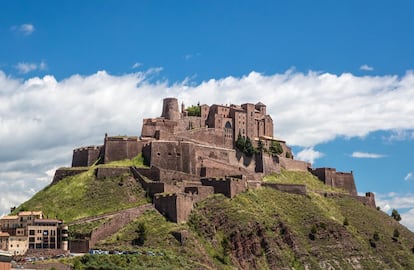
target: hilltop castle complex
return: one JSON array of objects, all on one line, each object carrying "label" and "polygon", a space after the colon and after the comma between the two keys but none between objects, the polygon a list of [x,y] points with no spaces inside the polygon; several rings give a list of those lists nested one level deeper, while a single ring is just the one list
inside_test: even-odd
[{"label": "hilltop castle complex", "polygon": [[[352,172],[348,173],[338,172],[332,168],[312,168],[310,163],[295,160],[291,150],[284,141],[273,137],[274,125],[271,116],[267,114],[266,105],[260,102],[256,104],[247,103],[239,105],[199,105],[191,107],[197,112],[187,110],[183,103],[180,110],[177,98],[167,98],[163,100],[161,117],[144,119],[140,137],[132,137],[124,136],[112,137],[105,135],[104,144],[100,146],[92,146],[74,149],[72,167],[87,167],[97,163],[108,163],[115,160],[130,159],[141,153],[148,168],[131,168],[132,174],[152,196],[156,208],[171,220],[177,222],[185,221],[192,208],[193,202],[200,200],[213,193],[222,193],[230,197],[249,188],[270,184],[261,182],[262,177],[274,172],[278,173],[281,169],[292,170],[309,171],[327,185],[345,190],[351,195],[367,204],[375,206],[375,201],[372,193],[367,193],[366,197],[358,197]],[[246,155],[236,147],[238,138],[249,139],[254,147],[262,148],[253,155]],[[305,185],[288,185],[276,184],[271,186],[280,190],[303,194],[307,192]],[[98,168],[96,173],[97,177],[111,176],[120,173],[119,169]],[[56,171],[54,182],[70,174],[79,172],[65,169]],[[271,154],[268,150],[275,144],[279,146],[279,153]]]},{"label": "hilltop castle complex", "polygon": [[[367,205],[376,207],[373,193],[366,193],[366,196],[357,196],[353,173],[338,172],[332,168],[312,168],[310,163],[295,160],[291,150],[284,141],[274,137],[274,124],[263,103],[234,105],[199,105],[187,108],[182,104],[180,110],[177,98],[167,98],[163,100],[161,117],[143,119],[141,136],[105,136],[103,145],[82,147],[73,150],[72,168],[61,168],[56,171],[52,184],[59,182],[63,178],[86,171],[91,166],[97,164],[107,164],[113,161],[130,159],[142,154],[146,168],[97,166],[96,175],[97,179],[129,173],[138,181],[151,198],[155,208],[169,220],[175,222],[181,222],[187,219],[195,203],[214,193],[221,193],[230,198],[247,189],[265,186],[283,191],[302,195],[306,195],[306,186],[301,184],[266,183],[262,181],[263,176],[273,173],[279,173],[282,169],[310,172],[327,185],[345,190],[351,196]],[[86,251],[100,238],[119,229],[121,222],[115,222],[85,239],[73,240],[69,243],[71,250]],[[256,149],[255,153],[247,152],[240,148],[240,140]],[[41,240],[42,246],[29,237],[28,248],[42,248],[46,242]],[[127,212],[122,218],[124,223],[134,216]],[[53,242],[49,239],[49,247],[59,247],[61,242]],[[34,226],[41,226],[42,220],[34,217]],[[30,228],[22,233],[26,238],[32,234]],[[278,152],[270,150],[277,145]],[[0,229],[7,228],[5,219],[4,224]],[[62,247],[66,247],[66,242],[62,241]],[[63,232],[66,236],[66,226]],[[8,233],[15,234],[13,230]],[[138,213],[143,209],[137,209]]]}]

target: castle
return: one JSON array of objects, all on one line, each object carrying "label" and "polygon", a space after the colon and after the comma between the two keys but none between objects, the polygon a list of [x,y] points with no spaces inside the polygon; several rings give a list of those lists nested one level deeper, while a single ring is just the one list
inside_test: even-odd
[{"label": "castle", "polygon": [[[357,195],[353,173],[338,172],[333,168],[312,168],[310,163],[295,160],[291,150],[283,140],[277,139],[273,136],[274,125],[271,116],[266,113],[266,105],[260,102],[256,104],[247,103],[240,105],[201,105],[193,106],[191,111],[182,104],[180,109],[176,98],[164,98],[161,117],[144,119],[140,137],[132,136],[105,136],[103,145],[78,148],[73,151],[72,167],[79,167],[79,170],[57,169],[53,182],[54,183],[67,176],[82,172],[82,168],[96,164],[132,158],[140,154],[144,157],[144,161],[148,168],[129,168],[132,174],[153,199],[154,206],[171,221],[178,222],[186,220],[195,202],[203,199],[212,193],[222,193],[230,198],[247,189],[264,185],[284,191],[299,194],[306,194],[306,187],[302,185],[290,185],[262,183],[262,177],[274,172],[280,172],[281,168],[289,170],[309,171],[327,185],[345,190],[352,196],[368,205],[375,206],[374,194],[368,192],[365,197]],[[253,155],[247,155],[236,148],[238,138],[249,139],[254,146],[263,148]],[[124,173],[126,169],[98,167],[96,173],[98,178]],[[274,143],[281,147],[277,154],[272,154],[267,151]]]}]

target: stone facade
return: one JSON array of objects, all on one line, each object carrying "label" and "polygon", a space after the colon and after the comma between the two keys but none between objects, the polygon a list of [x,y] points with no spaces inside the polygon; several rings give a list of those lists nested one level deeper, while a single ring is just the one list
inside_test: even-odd
[{"label": "stone facade", "polygon": [[55,171],[55,174],[52,181],[52,185],[55,184],[60,181],[64,178],[71,176],[73,176],[87,171],[89,169],[85,168],[81,168],[83,169],[77,168],[60,168]]},{"label": "stone facade", "polygon": [[[130,168],[131,173],[153,200],[156,209],[174,222],[181,222],[186,220],[195,202],[202,200],[214,193],[221,193],[230,198],[247,189],[261,186],[263,176],[273,173],[279,173],[281,169],[311,172],[327,185],[347,190],[351,196],[357,197],[356,189],[352,173],[343,173],[331,168],[322,168],[312,169],[310,163],[295,160],[290,149],[284,141],[273,137],[274,124],[271,116],[267,114],[266,105],[260,102],[256,104],[248,103],[237,105],[199,105],[200,116],[190,116],[183,103],[180,111],[177,98],[166,98],[163,102],[161,116],[142,120],[141,137],[127,136],[112,137],[105,135],[104,144],[96,147],[92,146],[74,150],[72,167],[89,166],[98,163],[107,163],[118,160],[130,159],[141,153],[148,168]],[[235,148],[235,141],[239,135],[250,139],[255,147],[261,143],[265,150],[276,143],[281,146],[282,153],[273,156],[266,151],[247,156]],[[303,185],[267,184],[263,185],[286,192],[305,195],[307,188]],[[129,169],[98,167],[96,174],[97,178],[112,177],[127,173]],[[375,201],[371,195],[358,199],[366,204],[372,205]],[[59,179],[72,173],[61,170],[55,179]],[[82,247],[83,242],[73,244]]]},{"label": "stone facade", "polygon": [[75,149],[73,150],[72,167],[88,167],[93,165],[99,158],[101,154],[102,148],[101,146],[87,146],[89,147],[84,147]]},{"label": "stone facade", "polygon": [[284,192],[301,195],[305,195],[307,194],[306,187],[305,185],[295,184],[291,184],[271,183],[262,183],[262,186],[271,188]]},{"label": "stone facade", "polygon": [[173,222],[180,223],[187,220],[190,213],[193,208],[193,203],[195,202],[195,198],[192,194],[180,193],[160,193],[155,195],[154,200],[154,205],[157,210],[169,220]]},{"label": "stone facade", "polygon": [[214,189],[214,193],[220,193],[230,198],[232,198],[236,195],[246,190],[247,189],[247,185],[246,181],[247,180],[242,177],[238,178],[234,177],[225,177],[221,178],[202,178],[201,181],[202,185],[207,186],[212,186]]},{"label": "stone facade", "polygon": [[348,173],[341,172],[337,172],[336,169],[332,168],[317,168],[313,169],[310,169],[310,172],[317,177],[323,182],[327,185],[337,188],[341,188],[349,192],[350,195],[357,196],[357,193],[354,179],[353,174],[352,172]]}]

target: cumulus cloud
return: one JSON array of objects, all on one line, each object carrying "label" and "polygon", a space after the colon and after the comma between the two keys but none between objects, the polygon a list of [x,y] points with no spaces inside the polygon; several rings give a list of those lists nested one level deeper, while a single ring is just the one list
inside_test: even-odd
[{"label": "cumulus cloud", "polygon": [[369,71],[373,71],[374,69],[374,68],[366,64],[365,64],[361,66],[360,65],[360,70]]},{"label": "cumulus cloud", "polygon": [[369,158],[374,159],[383,158],[387,156],[385,155],[373,153],[359,152],[353,152],[351,155],[351,157],[358,158]]},{"label": "cumulus cloud", "polygon": [[39,64],[35,63],[22,62],[18,63],[15,67],[21,75],[22,74],[26,74],[33,71],[38,70],[45,70],[47,67],[46,63],[43,61],[42,60]]},{"label": "cumulus cloud", "polygon": [[35,30],[35,28],[33,24],[21,24],[23,25],[16,26],[12,26],[11,29],[13,31],[18,32],[26,36],[31,35]]},{"label": "cumulus cloud", "polygon": [[414,194],[406,193],[408,194],[401,194],[392,192],[385,194],[375,194],[376,198],[376,203],[385,213],[391,214],[392,209],[397,209],[401,215],[402,220],[399,222],[409,228],[412,231],[414,231]]},{"label": "cumulus cloud", "polygon": [[[51,75],[26,79],[15,79],[0,71],[0,164],[2,171],[0,178],[0,189],[2,193],[0,205],[0,213],[30,197],[33,191],[38,191],[51,181],[51,170],[57,167],[70,164],[73,148],[86,145],[102,144],[104,134],[115,135],[139,135],[143,118],[160,116],[163,97],[174,96],[189,105],[199,102],[209,104],[236,104],[261,101],[266,104],[275,124],[275,136],[285,140],[291,145],[304,147],[298,157],[312,162],[323,154],[313,148],[319,144],[340,137],[350,138],[364,136],[375,131],[414,130],[414,107],[411,103],[414,98],[414,72],[408,72],[403,76],[368,76],[360,77],[347,73],[338,75],[318,72],[301,73],[290,70],[280,74],[265,75],[253,72],[241,77],[229,77],[213,79],[196,84],[185,81],[171,84],[162,80],[153,80],[163,68],[153,69],[114,77],[103,70],[87,76],[75,75],[58,81]],[[414,200],[406,203],[414,206]]]},{"label": "cumulus cloud", "polygon": [[297,154],[296,159],[312,163],[314,163],[315,160],[324,156],[324,154],[318,151],[316,151],[311,147],[312,148],[307,148],[301,151]]},{"label": "cumulus cloud", "polygon": [[407,173],[407,174],[404,178],[405,181],[408,181],[414,179],[414,176],[412,172],[411,172]]}]

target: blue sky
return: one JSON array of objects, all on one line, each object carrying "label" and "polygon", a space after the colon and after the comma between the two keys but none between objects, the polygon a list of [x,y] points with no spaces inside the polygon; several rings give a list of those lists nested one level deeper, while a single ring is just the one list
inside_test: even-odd
[{"label": "blue sky", "polygon": [[56,167],[70,165],[71,149],[83,145],[102,144],[103,133],[139,135],[141,118],[159,116],[162,97],[175,96],[187,104],[264,102],[274,119],[276,136],[286,140],[292,146],[297,158],[313,161],[314,167],[335,167],[341,171],[353,171],[359,192],[374,191],[377,195],[377,203],[385,211],[396,207],[403,215],[403,223],[414,230],[414,75],[413,4],[409,1],[327,1],[320,1],[26,1],[1,1],[0,18],[0,172],[0,213],[6,213],[9,207],[22,202],[49,183]]}]

